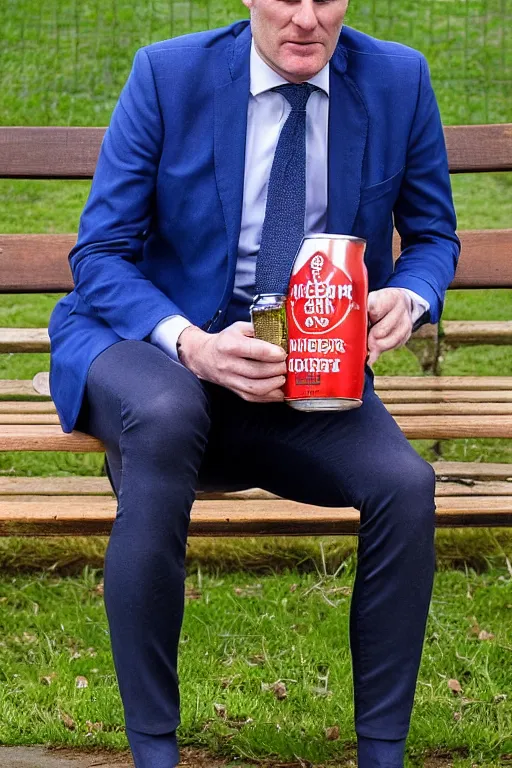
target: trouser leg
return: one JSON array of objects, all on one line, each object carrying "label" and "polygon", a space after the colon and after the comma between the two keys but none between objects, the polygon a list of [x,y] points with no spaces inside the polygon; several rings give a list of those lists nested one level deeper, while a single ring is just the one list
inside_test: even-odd
[{"label": "trouser leg", "polygon": [[86,402],[80,428],[105,442],[112,480],[118,496],[118,509],[105,557],[105,604],[109,625],[113,655],[127,727],[148,734],[162,734],[175,730],[180,721],[177,664],[178,645],[184,609],[185,555],[191,505],[194,499],[198,473],[209,430],[208,401],[202,386],[195,376],[149,343],[124,340],[111,346],[97,357],[90,367],[87,383]]},{"label": "trouser leg", "polygon": [[[351,606],[350,635],[354,680],[355,724],[358,735],[374,739],[397,740],[405,738],[408,731],[434,575],[435,474],[431,466],[417,454],[374,392],[371,374],[367,372],[363,407],[351,411],[338,413],[300,413],[283,404],[265,406],[242,403],[228,393],[221,394],[220,400],[226,412],[240,412],[231,421],[233,451],[245,456],[253,484],[294,500],[328,506],[355,506],[361,513],[357,569]],[[212,430],[222,417],[214,411],[220,408],[212,398]]]}]

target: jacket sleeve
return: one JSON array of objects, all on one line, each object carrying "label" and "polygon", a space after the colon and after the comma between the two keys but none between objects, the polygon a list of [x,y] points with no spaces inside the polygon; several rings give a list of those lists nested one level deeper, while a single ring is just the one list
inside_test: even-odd
[{"label": "jacket sleeve", "polygon": [[453,279],[460,251],[460,242],[456,234],[456,219],[453,203],[444,135],[438,107],[431,83],[426,59],[420,56],[420,82],[416,109],[409,139],[405,171],[394,212],[395,226],[401,238],[401,254],[395,265],[394,271],[386,286],[407,288],[414,291],[427,300],[430,305],[430,318],[426,314],[421,321],[437,323],[442,312],[446,290]]},{"label": "jacket sleeve", "polygon": [[151,226],[158,168],[164,132],[151,64],[147,52],[142,48],[136,53],[131,72],[118,101],[102,143],[89,197],[81,217],[77,243],[68,256],[77,294],[93,312],[115,330],[123,339],[144,339],[163,317],[185,313],[140,272],[135,262],[141,260],[144,243]]}]

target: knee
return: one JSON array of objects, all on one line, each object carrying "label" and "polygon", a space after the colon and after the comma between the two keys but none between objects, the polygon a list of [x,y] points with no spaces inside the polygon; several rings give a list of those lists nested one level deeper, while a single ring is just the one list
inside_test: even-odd
[{"label": "knee", "polygon": [[377,478],[374,486],[377,499],[374,497],[372,506],[377,507],[381,514],[388,512],[389,517],[404,536],[408,532],[413,536],[432,530],[435,523],[435,506],[434,502],[436,477],[433,467],[419,456],[413,454],[406,459],[391,466]]},{"label": "knee", "polygon": [[397,492],[408,497],[420,500],[424,500],[427,503],[432,501],[435,493],[435,485],[436,479],[435,472],[431,464],[420,457],[416,455],[411,457],[405,462],[396,468],[396,471],[392,473],[393,477],[393,485],[397,487]]},{"label": "knee", "polygon": [[148,450],[155,451],[183,450],[190,442],[201,443],[205,442],[209,428],[208,404],[206,396],[198,380],[188,370],[180,368],[176,373],[176,379],[182,379],[178,387],[175,380],[172,386],[161,388],[130,408],[123,418],[123,434],[126,438],[131,435]]}]

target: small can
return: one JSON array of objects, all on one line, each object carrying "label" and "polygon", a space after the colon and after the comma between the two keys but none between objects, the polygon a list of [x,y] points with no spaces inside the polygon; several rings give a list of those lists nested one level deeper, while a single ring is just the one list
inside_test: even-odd
[{"label": "small can", "polygon": [[347,410],[359,407],[362,403],[367,345],[368,318],[367,313],[368,278],[364,258],[366,241],[352,236],[320,234],[304,238],[293,267],[286,304],[286,318],[288,349],[286,382],[284,386],[285,401],[292,407],[300,411]]},{"label": "small can", "polygon": [[264,340],[282,347],[286,353],[288,351],[287,336],[286,303],[286,295],[278,294],[261,294],[256,295],[250,308],[251,317],[256,338]]}]

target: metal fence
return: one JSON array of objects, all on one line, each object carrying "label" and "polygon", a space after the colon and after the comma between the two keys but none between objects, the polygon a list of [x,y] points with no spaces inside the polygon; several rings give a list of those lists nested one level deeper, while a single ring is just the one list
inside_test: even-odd
[{"label": "metal fence", "polygon": [[[47,124],[102,125],[106,123],[128,73],[135,49],[151,42],[193,31],[217,27],[248,15],[240,0],[44,0],[0,0],[0,124]],[[423,51],[428,59],[445,123],[512,122],[512,0],[351,0],[347,23],[377,37],[399,41]]]}]

